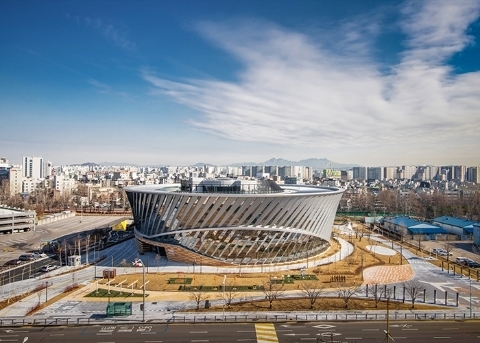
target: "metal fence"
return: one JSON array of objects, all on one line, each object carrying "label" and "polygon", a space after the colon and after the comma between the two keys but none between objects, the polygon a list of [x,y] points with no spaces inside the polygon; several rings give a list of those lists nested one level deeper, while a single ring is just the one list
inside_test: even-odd
[{"label": "metal fence", "polygon": [[[243,314],[239,315],[227,314],[224,315],[220,314],[201,315],[195,314],[173,314],[170,318],[156,319],[146,319],[150,323],[197,323],[220,322],[239,322],[243,323],[252,322],[288,322],[347,321],[362,321],[367,320],[386,321],[387,317],[386,313],[336,313],[314,314],[270,314]],[[0,319],[0,326],[20,326],[31,325],[35,326],[62,325],[83,325],[107,323],[121,321],[121,323],[138,323],[143,321],[142,319],[125,317],[107,318],[104,316],[95,315],[94,317],[84,318],[22,318]],[[472,316],[465,312],[446,312],[442,313],[426,312],[405,312],[403,313],[395,313],[388,316],[390,320],[408,321],[417,320],[476,320],[480,319],[480,313],[472,313]]]}]

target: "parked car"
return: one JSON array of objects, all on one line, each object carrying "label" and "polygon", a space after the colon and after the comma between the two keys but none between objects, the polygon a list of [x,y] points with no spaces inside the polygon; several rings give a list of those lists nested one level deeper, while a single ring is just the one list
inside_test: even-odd
[{"label": "parked car", "polygon": [[466,265],[468,260],[469,260],[468,258],[464,257],[457,257],[456,259],[456,263],[462,265]]},{"label": "parked car", "polygon": [[445,250],[440,248],[436,248],[432,250],[432,252],[438,255],[443,256],[452,256],[453,254],[452,252],[448,252]]},{"label": "parked car", "polygon": [[466,263],[467,266],[471,268],[479,268],[480,266],[480,264],[479,263],[472,260],[468,260]]},{"label": "parked car", "polygon": [[135,259],[132,263],[133,266],[136,267],[143,267],[143,261],[141,259],[135,258]]},{"label": "parked car", "polygon": [[56,269],[56,266],[54,265],[46,265],[42,267],[41,270],[42,272],[46,272]]},{"label": "parked car", "polygon": [[35,258],[33,254],[24,254],[19,256],[19,260],[24,261],[31,261],[35,260]]},{"label": "parked car", "polygon": [[8,261],[3,265],[6,266],[16,266],[21,264],[22,262],[22,261],[15,259],[13,260]]}]

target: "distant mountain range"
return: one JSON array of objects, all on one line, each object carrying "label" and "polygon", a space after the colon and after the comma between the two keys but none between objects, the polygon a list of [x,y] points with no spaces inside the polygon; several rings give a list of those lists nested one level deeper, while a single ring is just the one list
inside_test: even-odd
[{"label": "distant mountain range", "polygon": [[230,164],[233,166],[259,165],[272,166],[306,166],[311,167],[314,169],[326,169],[330,168],[335,169],[349,169],[349,168],[361,166],[357,164],[348,164],[340,163],[329,160],[325,158],[320,159],[318,158],[313,158],[305,159],[298,161],[294,161],[288,160],[281,158],[272,158],[266,161],[258,163],[254,162],[243,162],[245,163]]},{"label": "distant mountain range", "polygon": [[[313,158],[305,159],[298,161],[294,161],[288,160],[281,158],[272,158],[264,162],[251,162],[233,163],[228,165],[233,166],[237,166],[237,167],[253,165],[278,166],[306,166],[311,167],[314,169],[326,169],[330,168],[335,169],[349,169],[353,167],[357,167],[362,165],[354,164],[348,164],[340,163],[329,160],[325,158],[320,159],[318,158]],[[130,163],[108,162],[102,162],[97,164],[92,162],[87,162],[79,165],[84,166],[129,166],[140,167],[142,166]],[[211,166],[215,166],[214,164],[206,163],[198,163],[189,166],[194,167],[201,167],[206,165]],[[160,167],[165,165],[150,165],[150,167]]]}]

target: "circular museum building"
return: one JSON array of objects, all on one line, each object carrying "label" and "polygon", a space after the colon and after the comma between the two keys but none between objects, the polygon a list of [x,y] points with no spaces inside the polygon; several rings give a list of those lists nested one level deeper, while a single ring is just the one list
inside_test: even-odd
[{"label": "circular museum building", "polygon": [[133,212],[136,242],[140,252],[153,251],[165,256],[168,260],[205,265],[228,266],[248,265],[252,266],[295,262],[317,255],[328,248],[337,207],[343,192],[340,188],[305,185],[279,185],[272,180],[262,179],[239,179],[223,178],[209,179],[191,178],[178,184],[169,184],[125,187],[126,193]]}]

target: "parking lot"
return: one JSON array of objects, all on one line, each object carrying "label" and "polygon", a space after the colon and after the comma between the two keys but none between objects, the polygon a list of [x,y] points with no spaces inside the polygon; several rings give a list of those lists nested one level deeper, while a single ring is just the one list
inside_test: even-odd
[{"label": "parking lot", "polygon": [[56,239],[65,235],[83,231],[107,226],[113,222],[118,221],[122,217],[114,216],[83,216],[82,218],[78,217],[67,218],[56,222],[36,226],[34,231],[0,235],[0,267],[7,263],[12,263],[20,257],[18,256],[28,253],[41,250],[42,245],[48,241]]}]

